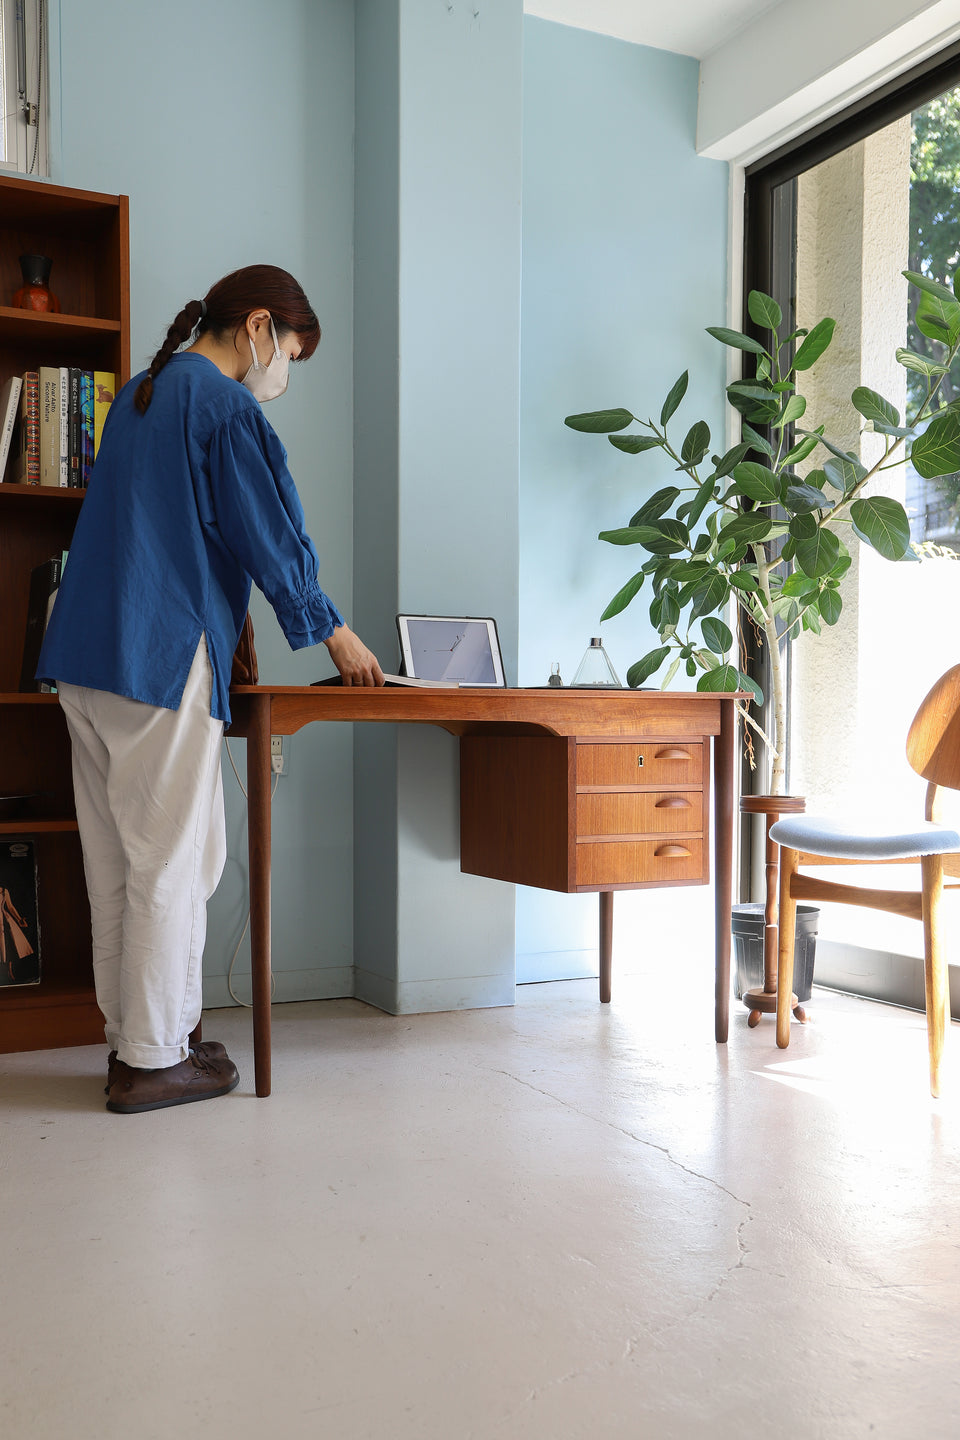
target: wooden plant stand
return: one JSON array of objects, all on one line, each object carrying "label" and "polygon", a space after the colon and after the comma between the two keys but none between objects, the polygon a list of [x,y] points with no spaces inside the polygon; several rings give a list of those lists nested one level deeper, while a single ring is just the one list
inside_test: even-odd
[{"label": "wooden plant stand", "polygon": [[[741,814],[761,814],[765,816],[765,872],[766,892],[764,916],[764,971],[763,989],[745,991],[742,996],[743,1004],[749,1009],[748,1024],[752,1029],[758,1024],[762,1014],[776,1014],[779,930],[779,846],[770,838],[770,829],[781,814],[805,812],[805,799],[797,796],[743,795],[740,800]],[[795,1018],[802,1023],[806,1021],[806,1013],[793,993],[790,1007]]]}]

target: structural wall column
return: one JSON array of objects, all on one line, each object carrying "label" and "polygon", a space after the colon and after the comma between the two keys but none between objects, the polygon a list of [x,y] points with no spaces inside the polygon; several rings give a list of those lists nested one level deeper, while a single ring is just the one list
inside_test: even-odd
[{"label": "structural wall column", "polygon": [[[397,668],[396,612],[491,615],[498,619],[509,681],[515,675],[518,596],[518,512],[522,0],[455,0],[428,5],[419,0],[356,0],[355,451],[355,626],[389,669]],[[358,996],[395,1013],[512,1003],[514,986],[514,888],[459,873],[457,740],[437,730],[358,726],[355,747],[355,988]]]}]

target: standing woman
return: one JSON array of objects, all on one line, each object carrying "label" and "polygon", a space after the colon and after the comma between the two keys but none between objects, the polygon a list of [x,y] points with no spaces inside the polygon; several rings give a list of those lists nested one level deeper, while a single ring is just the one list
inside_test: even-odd
[{"label": "standing woman", "polygon": [[107,1108],[125,1114],[212,1098],[234,1089],[240,1077],[220,1044],[188,1045],[201,1013],[201,967],[207,904],[222,874],[226,850],[219,748],[228,710],[232,659],[255,582],[270,602],[292,649],[325,643],[345,685],[381,685],[384,680],[376,658],[349,629],[318,583],[318,560],[280,441],[260,408],[286,389],[289,362],[309,359],[320,340],[320,325],[297,281],[282,269],[258,264],[230,274],[180,311],[148,369],[123,387],[111,407],[39,662],[37,678],[56,682],[72,743],[76,806],[92,920],[95,985],[109,1047]]}]

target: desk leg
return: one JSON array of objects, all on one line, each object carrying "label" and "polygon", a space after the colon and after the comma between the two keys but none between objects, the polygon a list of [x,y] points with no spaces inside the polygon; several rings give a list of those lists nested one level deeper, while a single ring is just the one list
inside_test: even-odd
[{"label": "desk leg", "polygon": [[611,999],[612,986],[613,923],[614,903],[614,893],[602,890],[599,894],[599,913],[600,935],[599,958],[599,997],[601,1003],[609,1003]]},{"label": "desk leg", "polygon": [[716,959],[715,998],[715,1039],[720,1044],[728,1040],[730,996],[731,911],[733,876],[734,782],[736,718],[734,702],[730,700],[721,703],[721,732],[713,741],[715,781],[714,819],[715,883],[715,937]]},{"label": "desk leg", "polygon": [[252,701],[247,748],[248,833],[251,957],[255,1078],[256,1094],[261,1097],[269,1096],[271,1088],[271,802],[270,798],[271,778],[270,746],[271,708],[269,694]]}]

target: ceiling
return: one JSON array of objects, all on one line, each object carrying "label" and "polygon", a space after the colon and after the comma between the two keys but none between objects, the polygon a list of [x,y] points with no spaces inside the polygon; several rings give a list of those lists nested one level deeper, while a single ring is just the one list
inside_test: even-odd
[{"label": "ceiling", "polygon": [[683,0],[678,4],[665,4],[663,0],[524,0],[524,9],[527,14],[702,59],[764,12],[774,8],[781,0]]}]

